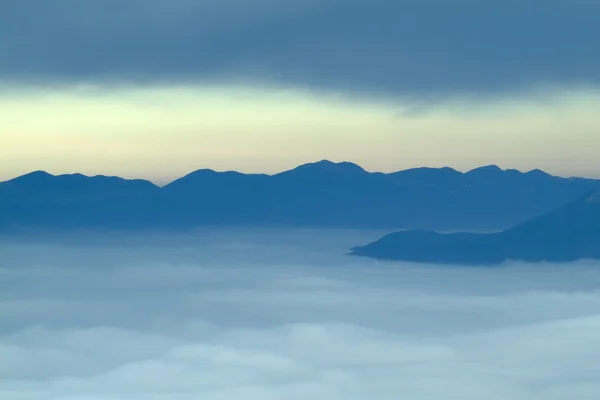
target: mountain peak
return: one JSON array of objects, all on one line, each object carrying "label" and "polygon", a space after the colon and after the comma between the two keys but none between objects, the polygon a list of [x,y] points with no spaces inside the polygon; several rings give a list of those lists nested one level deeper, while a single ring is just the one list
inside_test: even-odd
[{"label": "mountain peak", "polygon": [[411,168],[393,172],[387,174],[390,175],[404,175],[408,174],[415,175],[425,175],[423,174],[432,175],[439,175],[437,174],[446,175],[462,175],[462,173],[452,168],[446,166],[446,167],[437,168],[435,167],[421,167]]},{"label": "mountain peak", "polygon": [[42,170],[38,170],[20,176],[13,179],[12,178],[13,181],[20,180],[41,179],[49,177],[53,177],[54,175]]},{"label": "mountain peak", "polygon": [[553,176],[541,170],[536,168],[525,173],[529,176],[542,177],[551,177]]},{"label": "mountain peak", "polygon": [[1,183],[13,184],[20,185],[36,185],[47,182],[50,178],[54,178],[56,176],[42,170],[37,170],[8,180],[4,182],[0,182]]},{"label": "mountain peak", "polygon": [[301,165],[291,170],[285,172],[290,172],[294,171],[298,172],[302,171],[315,172],[340,173],[366,173],[368,172],[358,165],[350,162],[333,162],[329,160],[322,160],[317,162],[309,163]]},{"label": "mountain peak", "polygon": [[53,176],[53,175],[46,171],[42,170],[36,170],[22,176]]},{"label": "mountain peak", "polygon": [[467,174],[488,173],[501,172],[503,171],[499,166],[495,165],[485,165],[487,166],[482,166],[471,170],[467,172]]},{"label": "mountain peak", "polygon": [[183,177],[197,176],[206,175],[211,175],[218,174],[218,172],[212,169],[206,168],[202,168],[189,173]]}]

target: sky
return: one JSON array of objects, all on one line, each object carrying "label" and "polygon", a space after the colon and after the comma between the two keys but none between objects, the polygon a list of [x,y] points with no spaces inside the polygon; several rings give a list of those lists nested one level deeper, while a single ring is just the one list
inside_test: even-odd
[{"label": "sky", "polygon": [[0,398],[20,400],[193,400],[198,398],[216,400],[361,400],[432,399],[465,400],[595,400],[600,390],[600,369],[599,262],[533,265],[511,263],[492,268],[434,266],[383,262],[344,255],[349,247],[377,238],[381,232],[323,231],[210,231],[185,234],[130,236],[55,236],[51,239],[0,240],[0,377]]},{"label": "sky", "polygon": [[5,2],[0,15],[0,181],[41,168],[52,173],[78,173],[141,177],[162,184],[199,168],[274,173],[320,159],[356,162],[369,171],[391,171],[420,166],[448,166],[463,170],[490,164],[525,170],[540,168],[558,175],[600,177],[600,167],[594,149],[600,148],[600,32],[596,27],[600,12],[600,3],[592,0],[534,0],[528,1],[452,0],[110,0],[22,0]]}]

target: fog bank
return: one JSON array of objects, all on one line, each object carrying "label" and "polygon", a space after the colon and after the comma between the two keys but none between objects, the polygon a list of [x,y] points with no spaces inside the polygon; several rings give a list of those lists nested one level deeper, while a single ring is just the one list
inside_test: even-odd
[{"label": "fog bank", "polygon": [[347,249],[379,237],[382,232],[206,230],[188,234],[131,236],[118,235],[40,238],[33,240],[1,238],[0,247],[0,398],[14,400],[156,400],[160,399],[263,400],[279,399],[348,400],[378,399],[446,400],[596,399],[600,389],[600,262],[584,262],[556,265],[512,264],[489,268],[440,266],[382,262],[346,256]]}]

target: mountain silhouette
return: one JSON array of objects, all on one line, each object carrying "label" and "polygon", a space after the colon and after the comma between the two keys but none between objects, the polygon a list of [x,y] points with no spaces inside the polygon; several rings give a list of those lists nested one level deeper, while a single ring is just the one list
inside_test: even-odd
[{"label": "mountain silhouette", "polygon": [[0,183],[0,227],[80,228],[84,229],[102,227],[110,228],[119,226],[126,227],[141,226],[158,205],[153,199],[160,195],[161,189],[149,181],[141,180],[128,180],[118,177],[97,176],[89,177],[81,174],[53,175],[43,171],[36,171],[7,181]]},{"label": "mountain silhouette", "polygon": [[245,174],[233,171],[219,172],[208,169],[197,170],[160,188],[148,181],[101,176],[90,177],[78,174],[56,176],[42,171],[38,171],[0,183],[0,229],[54,228],[87,229],[105,228],[110,229],[183,229],[207,226],[364,228],[444,230],[500,230],[543,214],[572,201],[583,194],[600,186],[600,181],[580,178],[559,178],[538,170],[524,173],[516,170],[503,170],[496,166],[486,166],[463,173],[450,168],[417,168],[390,173],[369,172],[354,163],[323,160],[272,175],[260,174]]},{"label": "mountain silhouette", "polygon": [[537,218],[522,223],[501,232],[489,234],[461,233],[446,234],[422,230],[412,230],[393,233],[365,246],[352,249],[352,254],[383,259],[433,263],[466,264],[494,264],[509,260],[517,260],[531,262],[564,262],[582,259],[600,259],[600,189],[586,194],[575,201]]},{"label": "mountain silhouette", "polygon": [[318,177],[344,174],[350,176],[368,174],[368,172],[356,164],[349,162],[341,162],[337,163],[326,160],[322,160],[314,163],[303,164],[291,170],[279,173],[277,176],[295,176]]}]

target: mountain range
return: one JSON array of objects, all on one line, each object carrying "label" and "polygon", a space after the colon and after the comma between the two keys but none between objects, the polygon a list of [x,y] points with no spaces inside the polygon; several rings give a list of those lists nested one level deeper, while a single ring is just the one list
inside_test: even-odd
[{"label": "mountain range", "polygon": [[445,264],[495,264],[510,260],[516,260],[528,262],[566,262],[581,259],[600,259],[600,189],[587,193],[570,203],[544,215],[522,223],[501,232],[488,234],[466,233],[456,233],[446,234],[432,231],[418,230],[411,230],[392,233],[370,244],[352,249],[352,254],[383,259]]},{"label": "mountain range", "polygon": [[74,174],[56,176],[40,170],[0,183],[0,226],[1,230],[38,229],[178,229],[211,226],[366,228],[394,229],[495,231],[511,227],[565,205],[592,190],[600,188],[600,180],[556,177],[539,170],[523,172],[512,169],[504,170],[496,166],[486,166],[463,173],[450,168],[417,168],[390,173],[368,172],[355,163],[322,160],[273,175],[215,171],[208,169],[200,169],[161,187],[145,180],[131,180],[115,177]]}]

